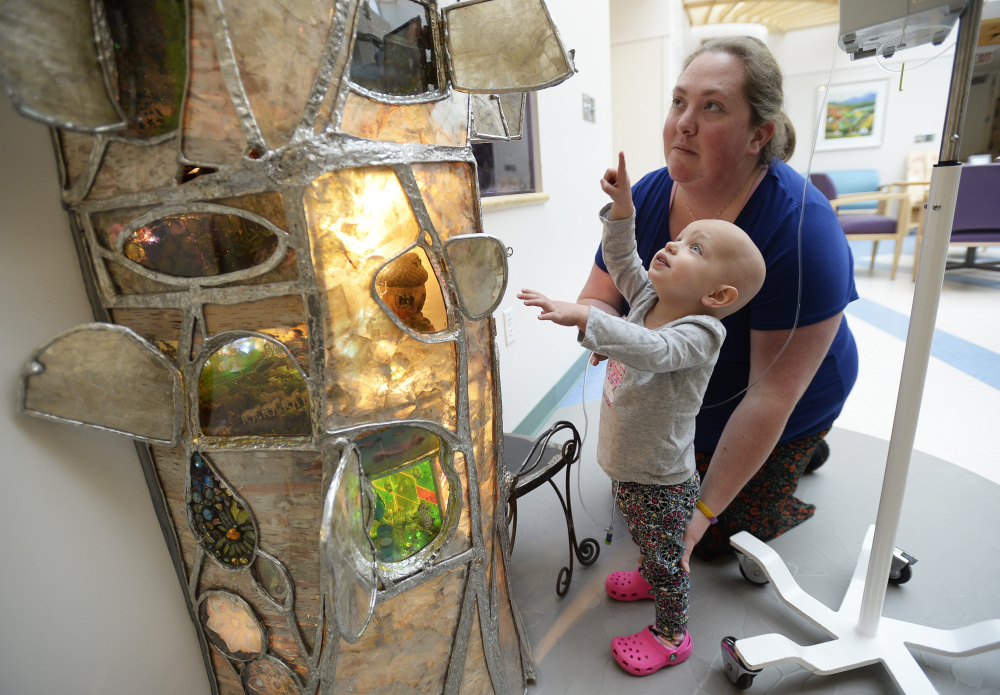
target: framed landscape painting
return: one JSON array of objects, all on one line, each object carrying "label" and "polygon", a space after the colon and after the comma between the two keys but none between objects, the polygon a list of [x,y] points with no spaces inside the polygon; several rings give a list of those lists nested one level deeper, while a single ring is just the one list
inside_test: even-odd
[{"label": "framed landscape painting", "polygon": [[874,80],[869,81],[830,85],[824,101],[824,93],[820,91],[820,98],[823,103],[823,112],[816,144],[816,150],[833,150],[881,146],[886,113],[887,80]]}]

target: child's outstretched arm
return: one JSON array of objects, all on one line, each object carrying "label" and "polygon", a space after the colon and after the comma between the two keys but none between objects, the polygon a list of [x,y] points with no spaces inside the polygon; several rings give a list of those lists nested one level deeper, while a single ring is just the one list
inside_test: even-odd
[{"label": "child's outstretched arm", "polygon": [[576,303],[552,300],[537,291],[523,288],[516,296],[523,301],[526,306],[537,306],[543,310],[538,316],[539,320],[548,320],[563,326],[576,326],[580,332],[585,332],[591,306]]},{"label": "child's outstretched arm", "polygon": [[619,152],[618,169],[608,168],[601,182],[602,190],[612,199],[613,203],[609,213],[608,219],[612,221],[626,219],[634,214],[634,208],[632,199],[630,183],[626,169],[625,160],[623,152]]}]

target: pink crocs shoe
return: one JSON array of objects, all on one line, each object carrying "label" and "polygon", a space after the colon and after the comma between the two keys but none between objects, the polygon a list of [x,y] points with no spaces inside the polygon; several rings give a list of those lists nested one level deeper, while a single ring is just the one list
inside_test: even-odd
[{"label": "pink crocs shoe", "polygon": [[621,601],[633,601],[645,599],[652,599],[652,586],[643,578],[638,570],[612,572],[607,576],[605,585],[607,594],[613,599]]},{"label": "pink crocs shoe", "polygon": [[634,635],[615,637],[611,642],[611,650],[615,660],[626,671],[637,676],[649,675],[668,665],[676,665],[688,659],[692,651],[692,641],[689,631],[685,636],[681,644],[673,648],[663,645],[651,632],[651,625]]}]

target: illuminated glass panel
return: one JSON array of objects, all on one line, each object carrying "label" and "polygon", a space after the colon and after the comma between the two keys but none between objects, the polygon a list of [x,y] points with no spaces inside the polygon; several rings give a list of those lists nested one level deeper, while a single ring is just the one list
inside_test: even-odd
[{"label": "illuminated glass panel", "polygon": [[274,232],[265,226],[237,215],[205,213],[187,213],[167,216],[136,229],[125,243],[123,251],[127,258],[150,270],[174,277],[209,277],[251,268],[267,261],[277,249],[278,239]]},{"label": "illuminated glass panel", "polygon": [[435,229],[442,241],[454,236],[475,233],[481,231],[478,215],[478,205],[475,193],[473,168],[468,162],[418,162],[411,166],[427,210]]},{"label": "illuminated glass panel", "polygon": [[377,101],[349,91],[344,108],[339,131],[367,139],[386,142],[431,144],[461,147],[467,145],[469,122],[469,95],[453,91],[447,98],[431,102],[410,104],[390,104]]},{"label": "illuminated glass panel", "polygon": [[208,358],[202,368],[199,382],[200,422],[202,432],[209,436],[268,435],[307,435],[311,433],[308,393],[304,377],[288,353],[277,343],[259,337],[244,337],[225,344]]},{"label": "illuminated glass panel", "polygon": [[187,491],[188,518],[195,536],[206,551],[225,567],[233,569],[241,569],[249,565],[253,558],[257,545],[257,533],[252,516],[245,502],[239,498],[212,468],[206,458],[196,452],[191,455]]},{"label": "illuminated glass panel", "polygon": [[383,562],[398,562],[411,556],[429,544],[440,531],[447,503],[448,485],[441,468],[441,442],[437,436],[425,429],[409,426],[398,426],[379,431],[358,439],[355,443],[361,453],[362,467],[376,493],[373,519],[370,535],[379,560]]},{"label": "illuminated glass panel", "polygon": [[354,84],[376,93],[395,96],[412,96],[437,90],[438,80],[434,45],[427,7],[411,0],[397,0],[390,2],[383,0],[363,0],[359,11],[349,78]]},{"label": "illuminated glass panel", "polygon": [[210,643],[223,654],[229,658],[240,661],[252,660],[266,648],[266,636],[262,627],[248,604],[237,595],[223,591],[211,591],[202,601],[199,607],[199,617]]},{"label": "illuminated glass panel", "polygon": [[94,28],[91,17],[91,3],[87,0],[5,0],[0,16],[0,79],[14,102],[26,115],[60,127],[91,132],[119,129],[124,124],[122,115],[109,94],[98,62]]},{"label": "illuminated glass panel", "polygon": [[432,272],[424,250],[417,248],[389,262],[376,276],[376,289],[380,298],[403,323],[412,330],[419,333],[432,333],[446,329],[448,325],[448,318],[439,284]]},{"label": "illuminated glass panel", "polygon": [[187,13],[185,0],[104,0],[108,24],[114,42],[118,100],[129,121],[129,127],[121,134],[131,137],[148,138],[177,129],[181,101],[187,72]]},{"label": "illuminated glass panel", "polygon": [[465,2],[444,9],[444,20],[447,25],[446,42],[454,88],[464,91],[497,93],[511,91],[528,91],[558,84],[572,75],[575,69],[558,36],[554,25],[542,0],[491,0],[483,2]]},{"label": "illuminated glass panel", "polygon": [[301,692],[296,678],[292,671],[281,661],[269,655],[265,655],[248,663],[241,673],[241,680],[248,695],[300,695]]}]

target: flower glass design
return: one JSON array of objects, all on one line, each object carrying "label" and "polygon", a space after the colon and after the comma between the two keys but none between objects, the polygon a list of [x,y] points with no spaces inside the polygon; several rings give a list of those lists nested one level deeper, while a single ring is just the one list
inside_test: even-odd
[{"label": "flower glass design", "polygon": [[191,455],[189,472],[188,499],[189,518],[192,529],[204,548],[224,566],[234,569],[241,569],[249,565],[254,556],[257,542],[257,533],[252,516],[244,503],[238,499],[201,454],[197,452]]}]

